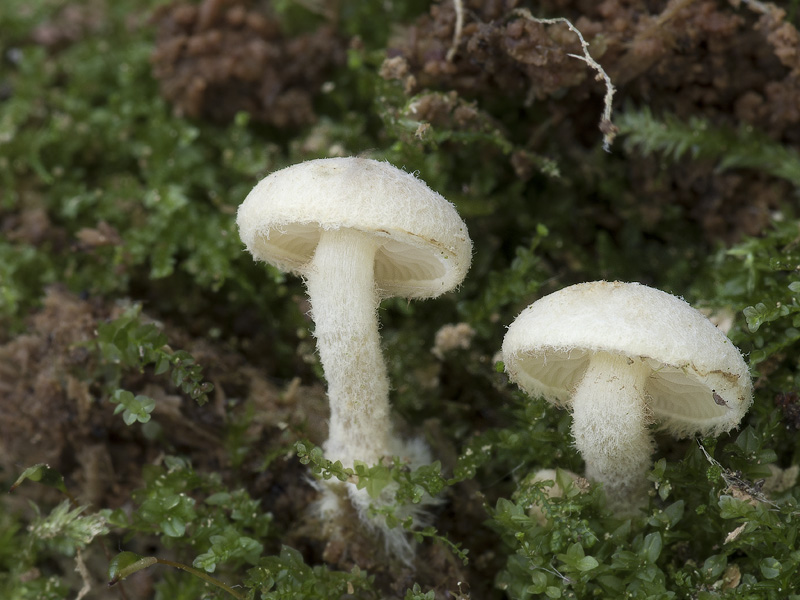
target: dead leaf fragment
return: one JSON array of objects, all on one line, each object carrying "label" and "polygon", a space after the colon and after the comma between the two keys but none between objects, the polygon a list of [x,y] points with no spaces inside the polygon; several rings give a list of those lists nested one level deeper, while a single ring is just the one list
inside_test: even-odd
[{"label": "dead leaf fragment", "polygon": [[721,590],[735,589],[739,585],[741,578],[741,572],[737,564],[731,564],[726,569],[723,575]]},{"label": "dead leaf fragment", "polygon": [[746,527],[746,522],[733,530],[727,535],[723,544],[727,544],[735,540],[739,537]]}]

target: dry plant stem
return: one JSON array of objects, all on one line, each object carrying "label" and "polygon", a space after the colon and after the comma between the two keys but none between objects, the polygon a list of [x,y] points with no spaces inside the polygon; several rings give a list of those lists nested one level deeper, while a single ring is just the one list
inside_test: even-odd
[{"label": "dry plant stem", "polygon": [[573,395],[573,423],[572,430],[576,445],[586,463],[586,474],[589,479],[603,484],[610,506],[620,514],[632,512],[643,502],[646,492],[646,472],[650,465],[653,442],[647,426],[648,419],[644,399],[644,386],[651,369],[645,364],[621,355],[600,352],[593,354],[584,376]]},{"label": "dry plant stem", "polygon": [[[767,504],[775,509],[779,508],[778,504],[771,500],[761,491],[760,487],[757,487],[750,482],[736,475],[736,473],[723,467],[719,462],[710,455],[703,445],[699,437],[696,441],[702,453],[708,462],[719,469],[722,477],[727,487],[731,489],[737,489],[747,494],[759,502]],[[795,512],[794,515],[800,515],[800,512]]]},{"label": "dry plant stem", "polygon": [[602,78],[605,82],[606,92],[604,99],[604,109],[600,123],[600,127],[604,134],[603,139],[603,147],[606,152],[610,152],[610,147],[616,137],[617,129],[611,120],[613,99],[616,90],[610,78],[601,65],[594,60],[589,52],[589,45],[579,30],[567,19],[562,17],[558,18],[543,19],[534,17],[527,8],[515,9],[512,13],[537,23],[548,24],[564,23],[578,37],[583,50],[583,55],[568,54],[568,56],[581,60],[597,72],[598,79]]},{"label": "dry plant stem", "polygon": [[202,571],[178,562],[160,558],[156,558],[156,563],[183,570],[203,580],[208,584],[210,584],[220,588],[238,600],[244,600],[244,595],[235,590],[226,584]]},{"label": "dry plant stem", "polygon": [[767,3],[761,2],[757,0],[741,0],[743,4],[744,4],[751,8],[754,12],[758,12],[763,14],[767,14],[778,7],[773,3]]},{"label": "dry plant stem", "polygon": [[84,561],[81,550],[79,547],[76,551],[75,559],[76,563],[75,571],[79,573],[83,584],[76,597],[75,600],[82,600],[91,590],[91,577]]},{"label": "dry plant stem", "polygon": [[331,410],[328,441],[324,445],[326,457],[332,461],[340,460],[345,467],[352,467],[355,459],[374,465],[385,455],[390,454],[389,386],[386,368],[382,355],[378,330],[377,308],[380,300],[374,281],[374,260],[378,245],[374,239],[355,230],[343,229],[323,231],[314,256],[305,274],[307,288],[312,310],[318,349],[328,385],[329,404]]},{"label": "dry plant stem", "polygon": [[456,19],[454,31],[453,40],[451,47],[448,51],[446,57],[447,62],[451,62],[454,58],[461,40],[463,28],[464,16],[463,4],[462,0],[453,0]]}]

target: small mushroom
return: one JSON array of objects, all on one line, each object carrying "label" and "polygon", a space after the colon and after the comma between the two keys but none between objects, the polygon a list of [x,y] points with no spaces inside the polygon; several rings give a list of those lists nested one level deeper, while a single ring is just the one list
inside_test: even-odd
[{"label": "small mushroom", "polygon": [[752,402],[752,385],[748,369],[738,349],[708,319],[684,301],[670,294],[636,283],[598,281],[574,285],[544,297],[526,308],[510,326],[503,342],[503,357],[509,377],[531,396],[540,396],[556,405],[572,408],[574,443],[585,460],[587,477],[603,484],[611,506],[621,515],[635,511],[646,498],[646,476],[655,442],[648,427],[653,424],[679,438],[691,435],[718,435],[737,426]]},{"label": "small mushroom", "polygon": [[402,442],[392,431],[389,412],[389,382],[380,344],[377,311],[381,299],[398,296],[410,299],[436,297],[454,288],[463,280],[471,261],[472,244],[465,225],[451,204],[413,175],[384,162],[353,157],[312,160],[274,172],[257,184],[238,209],[237,221],[240,236],[253,257],[305,278],[319,353],[327,382],[330,410],[329,438],[323,447],[327,458],[351,468],[356,460],[375,465],[386,455],[399,455],[417,464],[430,460],[423,444]]},{"label": "small mushroom", "polygon": [[[559,471],[555,469],[542,469],[528,476],[525,483],[553,482],[549,485],[545,484],[543,489],[548,498],[563,498],[565,490],[559,481]],[[562,470],[562,482],[571,483],[576,486],[579,491],[584,491],[588,489],[588,483],[585,479],[570,471]],[[546,526],[548,522],[547,517],[541,506],[535,503],[528,506],[528,514],[535,519],[542,526]]]}]

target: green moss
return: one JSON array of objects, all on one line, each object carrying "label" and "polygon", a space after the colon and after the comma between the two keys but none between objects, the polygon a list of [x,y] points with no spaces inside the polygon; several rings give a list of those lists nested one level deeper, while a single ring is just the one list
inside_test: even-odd
[{"label": "green moss", "polygon": [[[304,362],[313,352],[301,281],[251,261],[238,239],[234,223],[237,206],[262,175],[297,161],[342,153],[386,159],[422,177],[458,207],[476,244],[472,269],[460,290],[428,302],[385,301],[380,312],[394,408],[413,432],[434,431],[443,445],[442,461],[411,471],[399,460],[344,471],[308,444],[298,449],[299,458],[321,477],[354,477],[374,495],[391,482],[397,485],[397,506],[418,502],[423,491],[445,500],[433,526],[416,530],[423,553],[434,547],[471,580],[475,598],[794,598],[800,565],[796,536],[800,487],[789,476],[782,489],[760,481],[800,464],[798,400],[800,333],[800,226],[794,200],[800,180],[798,149],[751,128],[732,128],[697,115],[685,119],[628,106],[615,115],[621,142],[610,155],[602,151],[600,133],[575,139],[541,133],[578,127],[580,115],[562,115],[570,127],[558,128],[550,121],[553,103],[520,108],[520,100],[499,92],[481,100],[434,88],[408,98],[400,84],[379,76],[386,48],[403,24],[429,9],[426,2],[340,2],[341,35],[361,37],[315,104],[318,121],[301,130],[283,131],[254,124],[245,112],[226,125],[178,117],[161,97],[149,65],[155,34],[146,14],[162,2],[108,2],[106,19],[71,42],[48,48],[33,42],[30,31],[57,12],[62,2],[7,0],[0,11],[3,61],[0,65],[0,329],[3,343],[23,332],[49,284],[59,283],[100,303],[144,306],[148,315],[183,329],[192,339],[240,352],[271,381],[319,382],[320,370]],[[640,516],[622,520],[609,514],[601,488],[573,483],[560,473],[564,497],[552,498],[529,475],[542,467],[583,471],[570,439],[571,415],[517,392],[495,365],[506,325],[535,298],[574,282],[601,278],[641,281],[678,294],[732,321],[729,337],[747,356],[756,384],[755,404],[739,430],[716,440],[658,440],[649,503]],[[0,596],[11,598],[74,598],[83,584],[74,572],[79,553],[146,542],[255,598],[383,597],[388,587],[371,573],[323,565],[321,548],[285,545],[298,523],[277,523],[269,513],[294,436],[265,440],[253,405],[220,421],[222,445],[204,467],[194,467],[149,424],[140,442],[156,448],[163,461],[133,468],[141,479],[123,502],[134,511],[79,506],[45,497],[27,512],[0,510]],[[95,395],[113,398],[127,423],[146,422],[157,408],[141,389],[123,389],[123,380],[143,371],[203,402],[213,390],[195,356],[169,346],[165,332],[133,310],[97,328],[91,370],[72,374]],[[713,177],[721,172],[779,182],[790,192],[757,236],[707,237],[687,204],[665,201],[652,221],[645,189],[669,190],[667,173],[703,162]],[[210,597],[206,582],[159,564],[152,573],[157,598]],[[315,2],[275,2],[279,17],[289,32],[308,31],[325,21]],[[434,356],[430,351],[440,326],[461,321],[476,331],[468,346]],[[462,593],[403,575],[393,597],[426,599]],[[424,122],[412,110],[422,100],[449,106],[442,121]],[[49,472],[38,480],[69,492],[79,483]],[[632,179],[647,156],[656,166],[645,183]],[[216,409],[247,404],[237,388]],[[466,123],[454,117],[457,109],[475,112]],[[467,505],[474,511],[465,518],[449,509]],[[796,20],[797,2],[784,3]],[[42,226],[43,236],[22,224]],[[529,509],[539,505],[545,522]]]}]

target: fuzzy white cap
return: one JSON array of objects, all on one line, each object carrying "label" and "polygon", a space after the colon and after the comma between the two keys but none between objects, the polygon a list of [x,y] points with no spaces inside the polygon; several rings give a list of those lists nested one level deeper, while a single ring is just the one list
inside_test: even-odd
[{"label": "fuzzy white cap", "polygon": [[621,355],[648,364],[651,370],[646,380],[644,394],[650,415],[660,428],[680,437],[696,434],[717,435],[736,427],[752,402],[752,384],[747,366],[737,348],[704,316],[683,300],[662,291],[635,283],[597,281],[570,286],[540,299],[523,311],[509,328],[503,343],[503,359],[511,379],[532,396],[541,396],[558,405],[567,406],[588,365],[590,356],[599,352]]},{"label": "fuzzy white cap", "polygon": [[313,256],[322,230],[350,228],[375,236],[380,245],[375,256],[375,280],[381,297],[431,298],[451,290],[462,281],[470,265],[472,246],[466,227],[452,204],[413,175],[384,162],[363,158],[348,157],[311,160],[274,172],[259,182],[239,207],[237,218],[240,237],[254,257],[267,262],[282,270],[304,275],[305,266]]}]

